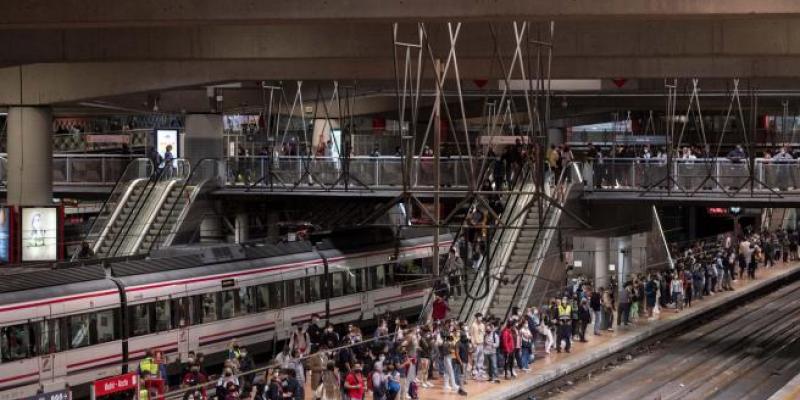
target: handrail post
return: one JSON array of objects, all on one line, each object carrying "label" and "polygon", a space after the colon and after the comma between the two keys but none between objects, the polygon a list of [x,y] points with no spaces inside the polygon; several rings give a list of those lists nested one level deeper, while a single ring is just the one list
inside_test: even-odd
[{"label": "handrail post", "polygon": [[72,183],[72,166],[71,168],[72,158],[70,157],[66,157],[65,174],[65,179],[67,183]]}]

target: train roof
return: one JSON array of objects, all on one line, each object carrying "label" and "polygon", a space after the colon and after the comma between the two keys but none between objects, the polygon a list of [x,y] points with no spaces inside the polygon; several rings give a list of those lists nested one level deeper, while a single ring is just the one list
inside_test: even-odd
[{"label": "train roof", "polygon": [[106,274],[102,266],[97,265],[83,266],[67,269],[40,269],[35,271],[3,276],[0,280],[0,305],[4,304],[17,303],[36,300],[44,298],[51,298],[111,289],[116,289],[116,285],[106,278]]},{"label": "train roof", "polygon": [[[309,240],[277,244],[213,245],[193,246],[180,246],[154,253],[151,258],[128,258],[104,263],[110,268],[107,274],[102,264],[91,262],[87,265],[75,265],[64,268],[38,269],[0,276],[0,305],[32,300],[116,288],[114,282],[107,278],[108,275],[118,278],[126,287],[200,276],[214,275],[320,259]],[[316,249],[325,256],[344,255],[431,243],[432,229],[404,229],[401,234],[389,237],[384,230],[363,230],[348,232],[335,232],[318,240]],[[449,240],[450,234],[440,235],[441,240]]]}]

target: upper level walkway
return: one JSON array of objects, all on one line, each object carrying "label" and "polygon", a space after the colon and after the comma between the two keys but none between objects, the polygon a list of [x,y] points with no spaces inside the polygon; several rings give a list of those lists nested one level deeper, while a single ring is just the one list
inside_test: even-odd
[{"label": "upper level walkway", "polygon": [[800,159],[756,159],[751,163],[746,159],[715,158],[711,159],[676,159],[668,163],[666,159],[611,158],[598,162],[585,162],[582,167],[586,188],[583,199],[592,202],[625,202],[682,203],[764,206],[796,204],[800,201]]},{"label": "upper level walkway", "polygon": [[[746,160],[732,160],[728,158],[675,160],[632,158],[608,158],[600,162],[582,162],[581,167],[585,190],[582,196],[588,202],[607,202],[688,203],[707,205],[780,206],[800,203],[800,160],[755,159],[752,164]],[[394,156],[360,156],[350,158],[349,164],[338,158],[290,156],[286,157],[249,156],[227,158],[220,162],[220,187],[213,193],[223,195],[265,195],[376,197],[393,197],[401,193],[405,183],[421,197],[433,196],[436,177],[433,157],[416,157],[410,160]],[[109,193],[129,163],[139,156],[114,154],[55,154],[53,160],[54,193]],[[491,162],[482,158],[442,157],[440,165],[441,193],[442,197],[461,197],[470,188],[470,178],[492,169]],[[0,191],[4,191],[8,171],[6,158],[0,155]],[[404,176],[403,161],[411,164],[409,176]]]}]

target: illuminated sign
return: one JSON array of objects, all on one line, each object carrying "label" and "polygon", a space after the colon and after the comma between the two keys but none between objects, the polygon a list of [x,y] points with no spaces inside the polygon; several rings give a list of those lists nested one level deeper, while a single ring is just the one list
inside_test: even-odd
[{"label": "illuminated sign", "polygon": [[27,207],[22,209],[21,225],[22,261],[54,261],[58,259],[59,226],[58,225],[58,209],[55,207]]},{"label": "illuminated sign", "polygon": [[125,391],[137,389],[138,379],[137,374],[134,372],[109,378],[98,380],[93,383],[94,395],[98,397]]}]

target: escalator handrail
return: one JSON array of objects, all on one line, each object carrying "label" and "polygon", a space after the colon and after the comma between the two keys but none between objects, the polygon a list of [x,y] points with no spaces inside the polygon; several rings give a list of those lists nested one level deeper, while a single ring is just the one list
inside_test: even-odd
[{"label": "escalator handrail", "polygon": [[[84,234],[84,241],[89,241],[89,236],[94,229],[100,218],[109,206],[109,202],[114,195],[123,183],[123,180],[126,179],[128,170],[134,163],[138,163],[144,161],[146,162],[145,169],[152,170],[153,164],[149,158],[135,158],[128,162],[124,171],[118,178],[109,196],[104,201],[97,215]],[[76,260],[80,251],[80,246],[73,253],[71,257],[72,261]],[[126,185],[138,178],[133,178],[125,182]]]}]

